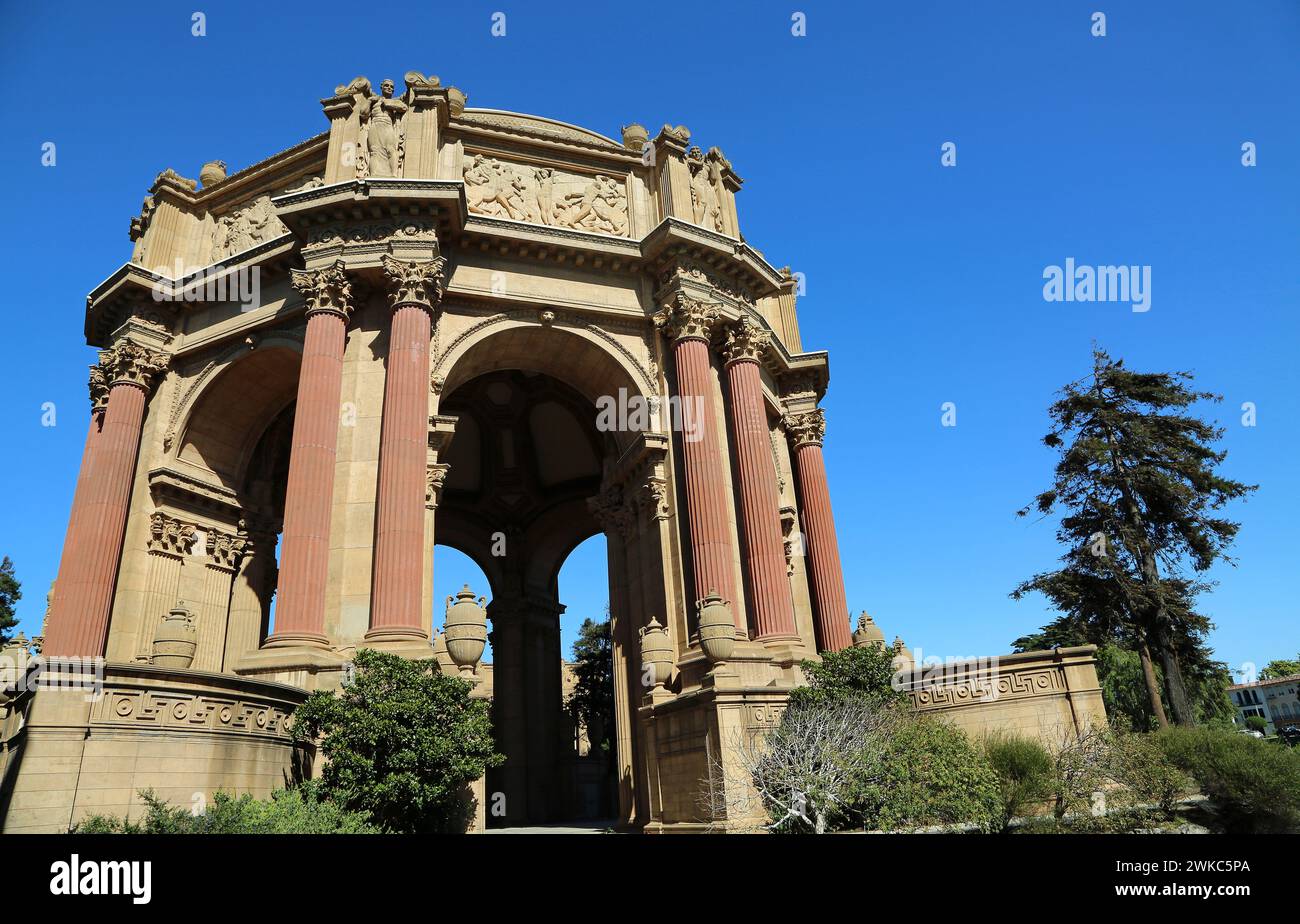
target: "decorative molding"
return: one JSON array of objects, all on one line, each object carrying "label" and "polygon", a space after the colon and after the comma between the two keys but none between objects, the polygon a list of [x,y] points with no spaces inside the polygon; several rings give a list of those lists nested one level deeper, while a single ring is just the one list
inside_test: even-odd
[{"label": "decorative molding", "polygon": [[290,712],[280,705],[250,698],[217,696],[180,690],[118,689],[108,686],[103,697],[92,707],[91,722],[97,725],[149,727],[215,732],[246,733],[288,740]]}]

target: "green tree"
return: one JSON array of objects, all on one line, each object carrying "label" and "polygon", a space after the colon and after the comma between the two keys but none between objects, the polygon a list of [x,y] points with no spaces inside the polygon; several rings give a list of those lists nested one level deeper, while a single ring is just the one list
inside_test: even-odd
[{"label": "green tree", "polygon": [[1295,660],[1280,659],[1271,661],[1260,671],[1258,676],[1260,680],[1271,680],[1300,674],[1300,653]]},{"label": "green tree", "polygon": [[15,604],[22,596],[20,582],[15,578],[13,563],[6,555],[0,562],[0,645],[7,643],[13,636],[11,630],[16,626],[18,621],[15,612]]},{"label": "green tree", "polygon": [[1092,374],[1066,386],[1048,410],[1053,426],[1042,442],[1059,453],[1052,487],[1019,513],[1024,516],[1034,506],[1044,516],[1064,510],[1056,537],[1067,548],[1058,571],[1037,574],[1011,593],[1017,599],[1033,591],[1043,592],[1081,635],[1115,641],[1138,652],[1152,710],[1161,725],[1167,723],[1154,666],[1159,663],[1173,720],[1184,725],[1195,722],[1195,712],[1181,660],[1199,649],[1212,624],[1194,608],[1195,596],[1207,586],[1187,578],[1187,571],[1202,573],[1219,560],[1232,561],[1226,553],[1240,525],[1217,514],[1224,505],[1256,489],[1216,473],[1227,453],[1213,447],[1224,431],[1188,412],[1197,402],[1222,400],[1220,396],[1191,389],[1191,373],[1138,373],[1094,348]]},{"label": "green tree", "polygon": [[600,623],[585,618],[573,646],[575,685],[566,704],[575,717],[584,724],[592,747],[608,751],[611,746],[615,717],[611,624],[608,618]]},{"label": "green tree", "polygon": [[495,752],[487,701],[470,698],[471,685],[464,680],[444,675],[434,660],[415,661],[372,650],[361,650],[354,657],[355,677],[338,692],[315,692],[295,711],[293,729],[298,739],[321,738],[321,751],[326,760],[321,786],[323,796],[348,810],[366,812],[376,825],[394,832],[449,832],[462,830],[471,808],[465,788],[505,758]]},{"label": "green tree", "polygon": [[847,698],[862,698],[875,703],[901,702],[907,699],[907,693],[894,689],[893,680],[896,672],[893,661],[899,650],[893,646],[881,648],[872,645],[863,647],[851,647],[835,652],[823,652],[819,663],[807,659],[800,663],[808,685],[795,688],[790,695],[790,704],[805,706],[832,705]]}]

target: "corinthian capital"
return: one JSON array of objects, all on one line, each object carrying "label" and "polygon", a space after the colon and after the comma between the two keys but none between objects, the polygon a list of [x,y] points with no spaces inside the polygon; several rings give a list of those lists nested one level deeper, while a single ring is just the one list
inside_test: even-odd
[{"label": "corinthian capital", "polygon": [[92,407],[92,413],[96,413],[104,409],[107,403],[110,381],[104,365],[98,363],[89,367],[89,379],[88,384],[90,399]]},{"label": "corinthian capital", "polygon": [[234,571],[237,567],[245,552],[247,544],[247,536],[240,534],[233,534],[213,529],[207,534],[205,551],[209,557],[210,563],[215,567]]},{"label": "corinthian capital", "polygon": [[678,292],[671,301],[652,317],[655,326],[671,339],[677,341],[689,339],[697,339],[709,341],[720,317],[720,310],[717,304],[703,302]]},{"label": "corinthian capital", "polygon": [[428,262],[412,262],[402,261],[386,254],[382,258],[382,266],[389,280],[389,294],[390,306],[394,309],[403,305],[417,305],[432,313],[440,302],[443,292],[445,259],[440,256]]},{"label": "corinthian capital", "polygon": [[90,382],[92,401],[97,401],[97,388],[105,383],[109,386],[124,383],[134,385],[148,392],[156,376],[168,369],[170,358],[167,353],[150,349],[130,339],[122,339],[106,350],[100,351],[98,367],[92,367]]},{"label": "corinthian capital", "polygon": [[792,443],[795,448],[807,444],[822,445],[826,426],[824,411],[820,408],[813,411],[804,413],[787,413],[783,419],[783,424]]},{"label": "corinthian capital", "polygon": [[772,344],[771,334],[750,318],[746,316],[728,327],[724,352],[727,362],[753,361],[761,363],[765,356],[770,351]]},{"label": "corinthian capital", "polygon": [[336,261],[332,266],[314,271],[291,269],[292,285],[301,292],[307,304],[307,317],[320,313],[334,314],[347,321],[353,307],[351,284],[342,261]]},{"label": "corinthian capital", "polygon": [[441,499],[442,492],[450,466],[444,463],[435,463],[427,466],[426,475],[426,509],[436,509]]},{"label": "corinthian capital", "polygon": [[155,511],[150,518],[150,536],[147,547],[149,551],[179,557],[189,554],[196,538],[196,526],[182,521],[161,511]]}]

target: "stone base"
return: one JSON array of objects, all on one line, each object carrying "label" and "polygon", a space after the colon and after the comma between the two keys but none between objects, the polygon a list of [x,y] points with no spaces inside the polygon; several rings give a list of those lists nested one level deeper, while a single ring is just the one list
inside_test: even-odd
[{"label": "stone base", "polygon": [[307,695],[302,689],[248,678],[143,665],[110,663],[106,665],[102,691],[97,697],[92,691],[48,688],[22,692],[0,708],[0,831],[7,833],[61,833],[93,813],[139,819],[145,810],[138,792],[149,788],[170,804],[190,808],[200,800],[210,801],[217,790],[265,798],[274,790],[310,776],[314,748],[293,743],[284,720]]},{"label": "stone base", "polygon": [[338,689],[349,659],[332,650],[308,646],[286,647],[263,648],[249,653],[236,661],[233,668],[238,675],[294,686],[309,691]]},{"label": "stone base", "polygon": [[659,691],[644,698],[639,713],[649,793],[649,819],[643,829],[646,833],[760,832],[767,819],[756,793],[752,790],[741,753],[781,721],[791,687],[777,682],[757,687],[745,682],[746,665],[729,662],[715,666],[702,680],[700,687],[668,698]]}]

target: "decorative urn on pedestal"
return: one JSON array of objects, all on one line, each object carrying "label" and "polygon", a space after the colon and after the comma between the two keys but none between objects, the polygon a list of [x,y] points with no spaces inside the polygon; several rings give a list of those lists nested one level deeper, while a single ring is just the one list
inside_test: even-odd
[{"label": "decorative urn on pedestal", "polygon": [[727,661],[735,650],[735,625],[729,602],[723,600],[716,590],[711,589],[704,599],[697,602],[699,609],[699,637],[702,650],[709,661],[715,665]]},{"label": "decorative urn on pedestal", "polygon": [[181,600],[161,620],[155,632],[150,663],[156,666],[168,668],[188,669],[193,662],[197,645],[197,633],[191,612],[185,607]]},{"label": "decorative urn on pedestal", "polygon": [[670,678],[673,661],[671,645],[665,627],[653,616],[650,622],[640,630],[641,642],[643,682],[655,689],[662,689]]},{"label": "decorative urn on pedestal", "polygon": [[882,631],[867,613],[863,611],[859,618],[856,631],[852,635],[854,647],[866,647],[874,645],[882,650],[886,647],[885,639]]},{"label": "decorative urn on pedestal", "polygon": [[474,675],[476,666],[484,651],[487,639],[487,616],[483,598],[479,597],[476,601],[474,592],[467,585],[454,597],[448,595],[445,625],[445,639],[448,653],[462,675],[466,677]]},{"label": "decorative urn on pedestal", "polygon": [[216,160],[205,163],[202,167],[200,171],[199,177],[205,189],[214,185],[226,179],[227,175],[226,170],[227,166],[225,162],[220,160]]}]

